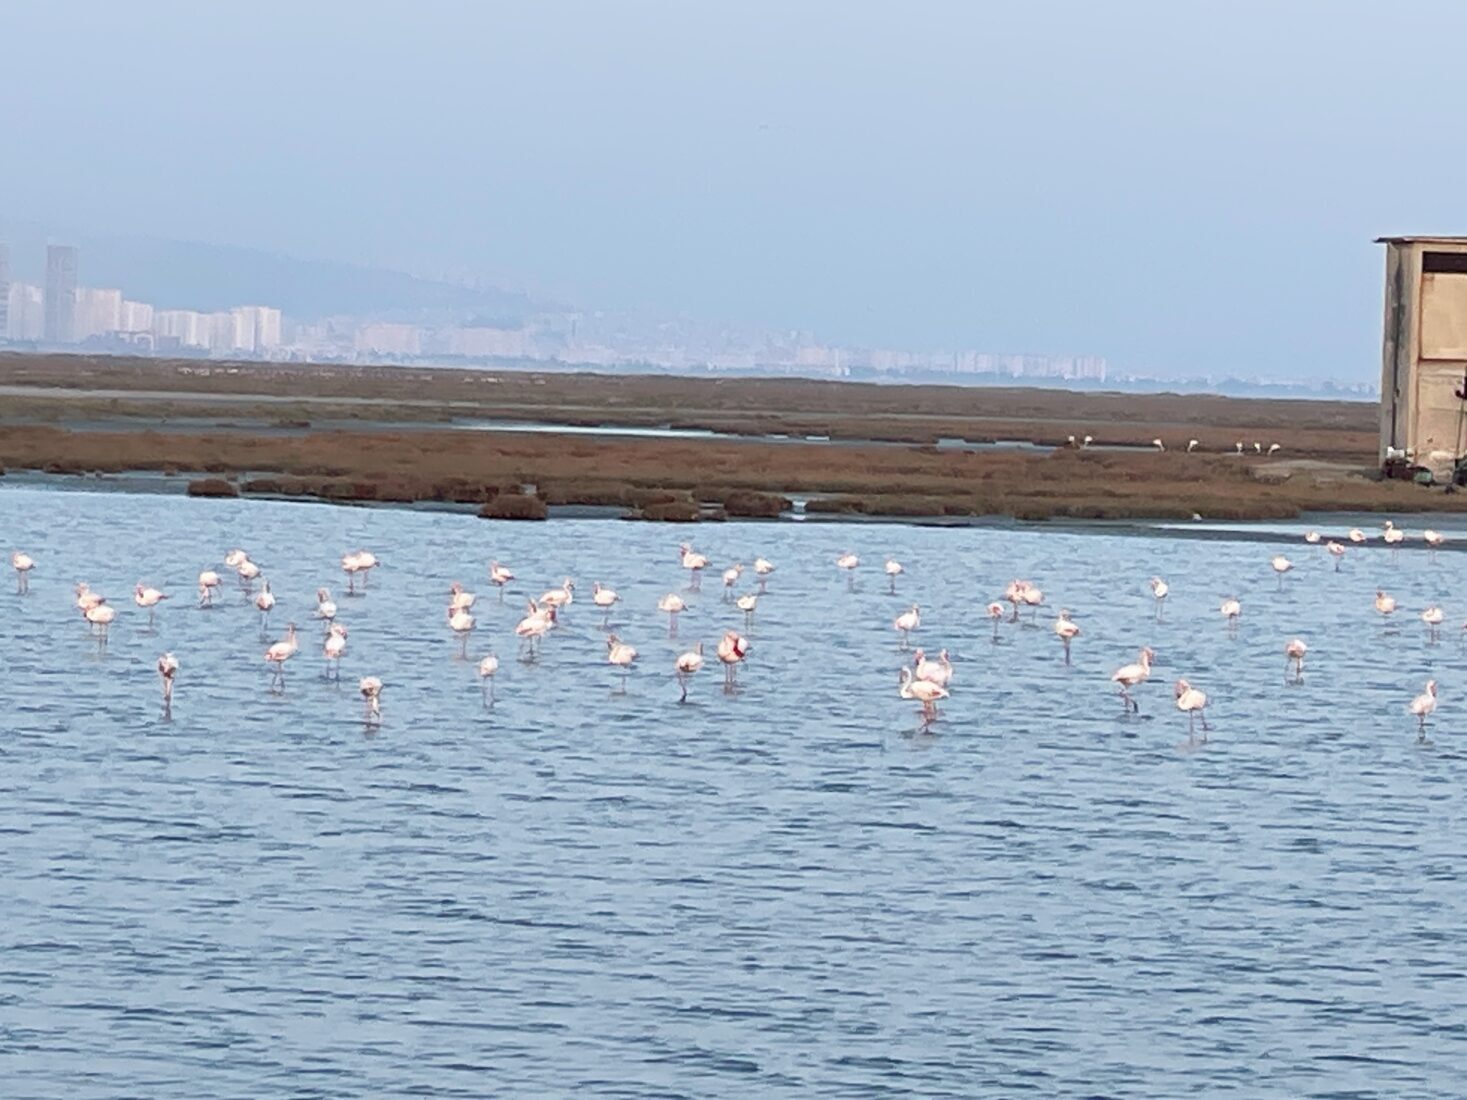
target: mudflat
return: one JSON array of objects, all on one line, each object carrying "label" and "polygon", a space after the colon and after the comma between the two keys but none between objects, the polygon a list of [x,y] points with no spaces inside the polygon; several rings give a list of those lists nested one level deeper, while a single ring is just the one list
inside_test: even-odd
[{"label": "mudflat", "polygon": [[[1163,394],[1079,393],[1050,389],[847,383],[835,381],[574,373],[544,370],[474,370],[9,354],[0,356],[0,464],[63,473],[153,470],[221,477],[240,490],[358,500],[448,500],[486,503],[527,488],[547,503],[605,504],[648,518],[684,519],[726,512],[767,516],[800,496],[811,510],[893,516],[1138,517],[1278,518],[1314,510],[1467,510],[1467,497],[1374,477],[1377,407],[1369,403]],[[586,434],[586,430],[716,433],[700,436]],[[492,430],[499,420],[542,425],[533,433]]]}]

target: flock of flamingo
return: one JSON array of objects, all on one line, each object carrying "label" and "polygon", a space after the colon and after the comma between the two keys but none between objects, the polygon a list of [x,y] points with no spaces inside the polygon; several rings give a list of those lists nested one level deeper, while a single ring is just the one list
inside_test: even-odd
[{"label": "flock of flamingo", "polygon": [[[955,671],[946,648],[933,659],[922,648],[910,649],[912,635],[921,627],[921,607],[914,603],[892,619],[901,650],[912,658],[899,669],[898,696],[918,704],[924,730],[939,718],[941,703],[950,697]],[[576,597],[576,582],[568,577],[526,602],[526,612],[513,629],[521,660],[532,664]],[[611,613],[622,599],[612,587],[597,580],[592,586],[590,602],[602,615],[606,661],[618,678],[618,693],[623,693],[640,652],[612,630]],[[244,549],[233,549],[223,556],[223,566],[235,574],[241,592],[258,613],[262,641],[277,601],[268,577]],[[317,588],[314,619],[321,624],[325,675],[338,682],[350,632],[328,587]],[[1015,579],[985,610],[996,642],[1003,622],[1017,623],[1025,610],[1032,621],[1045,601],[1044,593],[1030,581]],[[741,593],[735,591],[746,570],[741,562],[722,570],[723,601],[742,612],[747,630],[776,565],[761,556],[751,563],[758,587]],[[469,661],[469,644],[479,621],[474,613],[477,596],[455,581],[446,595],[445,626],[459,642],[458,657]],[[1155,652],[1143,645],[1134,660],[1111,674],[1125,716],[1140,713],[1136,693],[1151,677]],[[118,608],[85,582],[75,584],[75,606],[104,650]],[[268,691],[284,694],[287,664],[300,653],[301,634],[292,621],[281,639],[268,645],[261,656],[270,673]],[[1172,684],[1172,705],[1187,717],[1189,741],[1201,727],[1204,741],[1211,727],[1207,719],[1208,696],[1184,677]],[[751,645],[738,629],[724,629],[715,649],[728,694],[737,690],[737,672]],[[349,597],[366,597],[372,572],[382,563],[371,551],[357,550],[340,558]],[[704,668],[704,645],[700,640],[676,656],[671,671],[685,703],[692,678]],[[367,674],[357,682],[368,727],[381,724],[384,680]],[[1323,546],[1338,571],[1349,547],[1370,541],[1364,532],[1354,527],[1339,542],[1309,530],[1304,542]],[[170,715],[176,681],[183,666],[175,653],[165,652],[156,660],[164,713]],[[1432,679],[1407,706],[1422,740],[1437,705],[1437,683]],[[690,592],[699,592],[710,559],[684,543],[677,554]],[[1059,609],[1052,626],[1067,666],[1082,630],[1067,608]],[[157,612],[170,595],[139,581],[131,598],[153,629]],[[197,576],[197,607],[207,609],[217,606],[225,577],[210,567]],[[492,707],[499,659],[492,650],[477,659],[476,666],[484,707]],[[1284,645],[1286,683],[1302,683],[1307,642],[1294,637]],[[668,637],[678,636],[678,617],[689,605],[677,590],[659,598],[656,609],[667,616]],[[11,555],[18,596],[28,595],[36,560],[18,550]],[[516,574],[498,560],[489,563],[487,576],[501,603]],[[1161,576],[1149,580],[1156,622],[1163,621],[1171,586]],[[1420,612],[1430,642],[1437,642],[1445,612],[1435,604]],[[833,561],[853,590],[862,559],[848,551]],[[1219,607],[1229,633],[1236,633],[1243,609],[1239,600],[1229,596]],[[1387,520],[1380,538],[1394,555],[1406,541],[1406,533]],[[1384,591],[1375,592],[1374,610],[1387,620],[1399,610],[1396,599]],[[893,557],[881,566],[892,596],[906,567]],[[1281,589],[1294,563],[1279,553],[1269,560]],[[1427,529],[1421,540],[1432,557],[1447,541],[1441,533]]]}]

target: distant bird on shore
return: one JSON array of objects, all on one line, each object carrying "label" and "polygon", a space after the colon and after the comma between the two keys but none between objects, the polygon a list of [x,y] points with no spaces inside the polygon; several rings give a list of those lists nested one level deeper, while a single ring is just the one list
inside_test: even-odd
[{"label": "distant bird on shore", "polygon": [[1236,455],[1240,457],[1244,455],[1244,444],[1241,440],[1235,443]]},{"label": "distant bird on shore", "polygon": [[1292,683],[1303,683],[1303,661],[1308,647],[1302,639],[1294,638],[1287,643],[1284,650],[1286,657],[1286,682],[1288,682],[1288,665],[1292,663],[1294,673]]},{"label": "distant bird on shore", "polygon": [[1151,445],[1159,452],[1165,452],[1166,448],[1164,442],[1159,438],[1151,440]]},{"label": "distant bird on shore", "polygon": [[1267,455],[1271,457],[1272,456],[1281,450],[1281,445],[1277,443],[1272,443],[1267,450]]},{"label": "distant bird on shore", "polygon": [[11,564],[17,575],[17,595],[24,595],[28,593],[29,581],[29,574],[34,569],[35,563],[31,556],[21,551],[14,551],[11,556]]},{"label": "distant bird on shore", "polygon": [[1199,445],[1199,441],[1196,439],[1189,439],[1186,449],[1188,453],[1194,452]]}]

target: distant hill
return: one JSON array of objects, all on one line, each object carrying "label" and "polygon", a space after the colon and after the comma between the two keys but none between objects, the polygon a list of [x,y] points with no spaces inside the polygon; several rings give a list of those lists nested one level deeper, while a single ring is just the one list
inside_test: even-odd
[{"label": "distant hill", "polygon": [[39,283],[43,280],[47,240],[79,247],[79,282],[88,287],[121,287],[128,298],[150,302],[159,307],[211,311],[241,304],[272,304],[296,319],[309,320],[336,314],[416,314],[426,311],[471,313],[483,323],[514,325],[547,307],[519,293],[488,288],[474,288],[420,278],[401,272],[297,258],[245,248],[127,236],[99,236],[53,232],[29,223],[0,223],[0,239],[10,245],[12,278]]}]

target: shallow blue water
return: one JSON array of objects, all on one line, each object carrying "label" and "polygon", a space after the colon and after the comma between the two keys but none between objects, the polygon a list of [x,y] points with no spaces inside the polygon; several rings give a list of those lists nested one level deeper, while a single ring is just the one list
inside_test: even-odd
[{"label": "shallow blue water", "polygon": [[[1459,555],[1356,551],[1340,573],[1300,541],[1231,542],[1002,530],[743,523],[682,528],[598,521],[513,525],[439,513],[0,488],[1,546],[37,557],[30,596],[0,595],[5,730],[0,742],[0,1091],[6,1096],[886,1096],[1459,1096],[1467,1050],[1463,707]],[[684,580],[675,545],[690,534],[717,566],[763,553],[779,566],[755,615],[741,693],[726,697],[710,668],[679,707],[672,656],[743,618],[720,603],[716,568],[674,642],[653,605]],[[292,616],[306,628],[282,697],[269,696],[257,618],[234,587],[213,612],[192,607],[193,578],[239,544],[263,564],[280,599],[270,640]],[[897,693],[896,613],[913,600],[924,608],[919,642],[954,652],[955,694],[929,736]],[[351,636],[340,687],[321,681],[314,588],[342,585],[338,556],[362,545],[385,559],[365,599],[338,599]],[[571,574],[579,597],[536,665],[519,665],[509,633],[524,598]],[[455,578],[480,591],[473,656],[493,645],[505,663],[491,712],[444,624],[445,590]],[[618,630],[643,654],[626,696],[617,696],[589,589],[598,578],[622,592]],[[1047,591],[1038,628],[1006,625],[994,645],[981,607],[1019,575]],[[1107,675],[1149,642],[1160,656],[1138,720],[1123,721]],[[113,597],[122,611],[103,655],[71,607],[78,579]],[[1168,688],[1182,674],[1213,696],[1211,740],[1191,745]],[[182,661],[172,721],[161,720],[153,662],[166,647]],[[140,578],[174,593],[151,637],[128,595]],[[1405,704],[1434,673],[1443,704],[1422,745]],[[369,672],[385,679],[383,728],[366,732],[354,681]],[[1067,670],[1048,626],[1060,604],[1085,630]],[[1304,685],[1285,687],[1282,646],[1295,633],[1311,643]],[[1448,606],[1447,640],[1429,647],[1415,613],[1438,598]],[[501,608],[483,576],[495,556],[524,578]],[[848,593],[831,560],[846,548],[863,555],[858,591]],[[1155,623],[1145,579],[1159,572],[1173,585],[1164,623]],[[1378,584],[1402,600],[1393,634],[1370,608]],[[1230,594],[1245,604],[1240,636],[1229,639],[1216,605]],[[1299,561],[1280,595],[1267,561],[1279,548]],[[909,569],[895,598],[877,573],[887,552]]]}]

